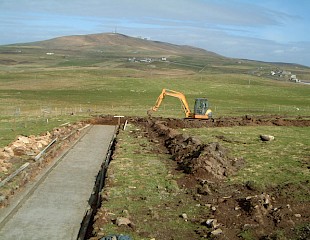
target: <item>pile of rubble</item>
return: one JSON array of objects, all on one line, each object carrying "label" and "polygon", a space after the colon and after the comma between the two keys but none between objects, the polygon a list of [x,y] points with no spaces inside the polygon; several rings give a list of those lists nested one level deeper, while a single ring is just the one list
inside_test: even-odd
[{"label": "pile of rubble", "polygon": [[48,131],[45,135],[39,136],[30,135],[29,137],[25,136],[18,136],[16,140],[7,146],[2,149],[0,149],[0,168],[2,172],[7,172],[9,168],[13,167],[11,162],[10,164],[10,159],[14,157],[19,157],[25,155],[30,156],[34,156],[38,154],[51,140],[52,136]]},{"label": "pile of rubble", "polygon": [[81,122],[76,124],[70,125],[72,124],[67,124],[64,126],[58,128],[54,128],[51,132],[47,132],[41,135],[37,136],[32,135],[28,136],[18,136],[15,141],[11,143],[7,146],[3,148],[0,148],[0,171],[5,173],[9,171],[12,167],[12,163],[11,159],[15,157],[23,158],[27,159],[32,158],[38,154],[55,138],[64,138],[70,134],[78,129],[83,127],[86,124]]}]

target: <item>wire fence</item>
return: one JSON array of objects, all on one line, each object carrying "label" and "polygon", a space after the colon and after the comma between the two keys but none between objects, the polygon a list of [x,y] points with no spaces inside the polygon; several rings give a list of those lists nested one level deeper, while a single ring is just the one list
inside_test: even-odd
[{"label": "wire fence", "polygon": [[[88,116],[104,114],[105,115],[116,115],[139,116],[145,116],[150,108],[145,107],[145,108],[134,106],[116,106],[112,105],[98,106],[97,105],[91,106],[84,106],[81,105],[77,106],[39,106],[35,108],[29,109],[25,107],[11,107],[0,111],[2,117],[12,117],[16,118],[25,117],[35,117],[46,118],[66,116]],[[252,115],[264,114],[291,115],[296,116],[294,115],[310,116],[310,106],[305,107],[285,106],[281,105],[277,106],[261,106],[257,107],[247,106],[240,106],[236,107],[230,106],[215,106],[217,105],[211,107],[214,116],[241,115],[254,114]],[[168,105],[162,105],[154,115],[157,115],[182,117],[184,114],[181,107],[172,107]]]}]

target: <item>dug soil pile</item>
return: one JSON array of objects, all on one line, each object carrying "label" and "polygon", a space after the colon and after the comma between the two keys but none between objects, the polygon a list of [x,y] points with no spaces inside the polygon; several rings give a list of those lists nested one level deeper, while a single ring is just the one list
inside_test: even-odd
[{"label": "dug soil pile", "polygon": [[177,130],[167,127],[164,122],[158,121],[154,122],[150,122],[150,124],[147,128],[150,136],[156,141],[160,140],[162,144],[172,156],[172,157],[178,164],[180,170],[198,177],[208,179],[222,179],[234,173],[242,165],[242,161],[243,160],[229,157],[227,150],[218,143],[202,144],[198,138],[179,133]]},{"label": "dug soil pile", "polygon": [[[190,119],[170,118],[152,117],[151,119],[153,122],[158,121],[164,122],[167,127],[175,129],[190,128],[217,127],[223,127],[246,126],[285,126],[310,127],[310,116],[283,116],[277,115],[255,116],[245,115],[247,116],[233,117],[223,117],[215,118],[208,120]],[[91,119],[88,123],[95,124],[115,125],[119,123],[123,124],[127,120],[132,123],[141,124],[146,124],[150,119],[139,117],[124,117],[120,118],[107,115],[109,116],[98,116]]]},{"label": "dug soil pile", "polygon": [[161,118],[153,118],[153,120],[157,120],[164,121],[167,126],[174,129],[183,128],[190,128],[213,127],[223,127],[246,126],[287,126],[310,127],[310,117],[308,116],[289,117],[285,116],[255,116],[245,115],[247,116],[235,117],[224,117],[216,118],[208,120],[190,119]]}]

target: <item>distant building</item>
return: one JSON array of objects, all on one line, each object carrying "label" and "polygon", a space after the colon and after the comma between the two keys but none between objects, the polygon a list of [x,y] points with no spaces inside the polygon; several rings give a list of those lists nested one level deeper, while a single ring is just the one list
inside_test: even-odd
[{"label": "distant building", "polygon": [[152,59],[150,58],[144,58],[146,59],[141,59],[140,62],[144,62],[148,63],[152,62]]},{"label": "distant building", "polygon": [[300,81],[297,77],[296,75],[291,75],[290,77],[290,81],[297,82],[295,83],[300,83]]}]

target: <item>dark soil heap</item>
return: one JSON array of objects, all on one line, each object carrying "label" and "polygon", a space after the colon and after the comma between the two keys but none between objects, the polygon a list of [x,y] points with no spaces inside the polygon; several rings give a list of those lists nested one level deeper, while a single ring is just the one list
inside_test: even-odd
[{"label": "dark soil heap", "polygon": [[191,173],[200,178],[208,179],[212,178],[218,179],[222,179],[236,172],[241,165],[241,159],[232,158],[228,155],[228,151],[218,143],[203,144],[198,138],[179,133],[178,131],[166,126],[165,122],[158,121],[154,122],[150,122],[150,128],[162,142],[172,156],[172,157],[178,164],[180,169],[187,173]]}]

